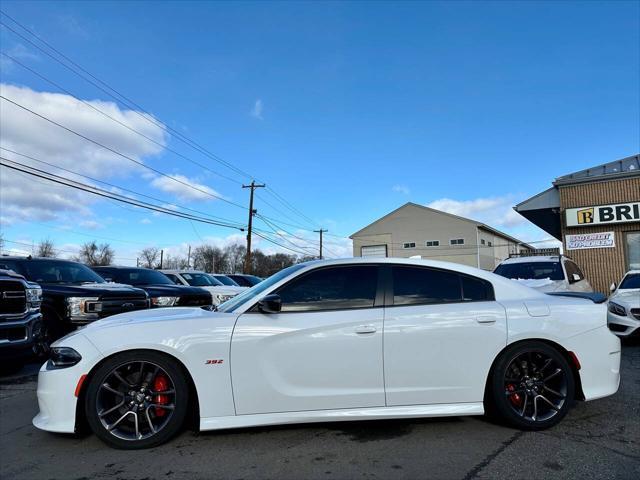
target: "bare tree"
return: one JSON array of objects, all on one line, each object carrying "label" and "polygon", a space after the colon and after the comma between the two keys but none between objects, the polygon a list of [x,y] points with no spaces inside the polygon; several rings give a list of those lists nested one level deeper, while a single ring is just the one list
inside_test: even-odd
[{"label": "bare tree", "polygon": [[246,246],[237,244],[233,244],[225,247],[225,251],[228,255],[228,261],[226,267],[223,271],[225,273],[237,273],[243,271],[243,266],[246,254]]},{"label": "bare tree", "polygon": [[81,246],[78,258],[82,262],[91,266],[101,266],[110,265],[113,260],[115,253],[108,243],[104,243],[99,245],[94,241],[85,243]]},{"label": "bare tree", "polygon": [[157,268],[159,264],[159,260],[160,252],[156,247],[147,247],[142,250],[138,254],[141,260],[141,264],[140,266],[148,268]]},{"label": "bare tree", "polygon": [[36,251],[36,256],[41,257],[47,257],[54,258],[58,255],[55,250],[53,241],[48,238],[39,242]]},{"label": "bare tree", "polygon": [[163,263],[163,268],[170,269],[188,269],[189,265],[187,261],[187,258],[180,255],[171,256],[167,254],[164,256]]},{"label": "bare tree", "polygon": [[228,255],[226,251],[218,247],[205,245],[198,247],[194,250],[193,259],[193,264],[195,269],[202,270],[212,273],[217,273],[225,271],[228,260]]}]

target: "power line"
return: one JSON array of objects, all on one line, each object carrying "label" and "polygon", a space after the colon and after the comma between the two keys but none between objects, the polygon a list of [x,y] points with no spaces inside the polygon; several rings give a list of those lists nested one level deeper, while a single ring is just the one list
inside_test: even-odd
[{"label": "power line", "polygon": [[144,138],[148,141],[162,148],[199,167],[236,184],[241,184],[236,180],[211,169],[205,165],[190,158],[162,143],[135,129],[123,122],[112,116],[88,102],[77,97],[71,92],[52,80],[36,71],[5,52],[0,52],[3,55],[40,78],[67,94],[79,102],[129,130]]},{"label": "power line", "polygon": [[243,227],[244,225],[238,222],[221,217],[215,216],[199,210],[194,209],[167,201],[163,199],[138,192],[130,189],[88,176],[42,160],[29,155],[24,154],[5,147],[0,146],[0,150],[4,150],[28,159],[66,172],[75,175],[85,178],[89,180],[139,196],[163,203],[163,204],[189,211],[205,216],[212,219],[217,220],[231,224],[235,223],[239,227]]},{"label": "power line", "polygon": [[129,156],[88,137],[51,119],[32,110],[0,94],[0,98],[36,116],[73,134],[83,139],[101,147],[121,157],[153,172],[201,193],[225,202],[240,208],[244,209],[244,207],[223,197],[197,187],[176,178]]},{"label": "power line", "polygon": [[308,254],[307,253],[297,250],[295,250],[282,244],[275,241],[257,232],[254,232],[257,236],[267,241],[280,247],[293,252],[304,256]]},{"label": "power line", "polygon": [[[14,244],[18,245],[29,246],[32,250],[35,245],[24,242],[15,241],[7,239],[3,239],[3,241]],[[80,252],[56,248],[54,245],[54,251],[56,252],[67,253],[76,255]],[[114,254],[114,258],[125,260],[136,260],[135,258],[121,257]],[[0,257],[0,264],[2,261],[2,257]]]},{"label": "power line", "polygon": [[[72,72],[116,100],[116,101],[125,105],[146,121],[172,133],[174,137],[217,162],[218,162],[237,173],[247,178],[256,178],[213,153],[190,138],[173,128],[156,120],[155,118],[144,115],[131,106],[132,105],[142,111],[147,111],[135,102],[124,95],[104,81],[97,77],[49,43],[2,10],[0,12],[23,30],[39,41],[76,68],[73,68],[0,20],[0,24]],[[287,201],[274,190],[270,188],[268,191],[287,207],[310,221],[315,226],[315,222],[301,212]],[[93,79],[92,80],[75,70],[78,69]],[[107,90],[93,81],[94,79],[109,90]]]},{"label": "power line", "polygon": [[1,166],[25,173],[69,187],[84,191],[99,196],[108,198],[139,207],[182,218],[201,222],[223,227],[244,231],[244,229],[234,225],[230,225],[185,213],[168,209],[157,205],[152,204],[114,193],[75,181],[26,165],[14,161],[0,156],[1,160],[12,163],[12,165],[0,162]]},{"label": "power line", "polygon": [[[310,250],[314,247],[308,247],[299,245],[295,243],[277,231],[277,229],[273,227],[270,223],[265,220],[264,218],[260,217],[260,218],[277,236],[281,238],[288,243],[296,248],[298,248],[304,250]],[[312,253],[310,252],[306,252],[305,255],[309,255]]]}]

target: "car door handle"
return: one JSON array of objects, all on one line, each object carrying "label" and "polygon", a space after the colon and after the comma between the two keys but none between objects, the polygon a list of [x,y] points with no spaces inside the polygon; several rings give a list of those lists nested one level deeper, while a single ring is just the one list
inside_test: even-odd
[{"label": "car door handle", "polygon": [[496,321],[496,317],[494,316],[477,316],[476,319],[477,322],[483,324],[488,324],[495,323]]},{"label": "car door handle", "polygon": [[378,330],[372,325],[362,325],[355,328],[355,333],[362,335],[375,333]]}]

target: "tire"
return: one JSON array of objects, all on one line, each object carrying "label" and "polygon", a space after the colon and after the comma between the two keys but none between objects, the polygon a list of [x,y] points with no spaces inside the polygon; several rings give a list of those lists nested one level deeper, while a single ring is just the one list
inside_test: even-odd
[{"label": "tire", "polygon": [[568,412],[574,400],[575,382],[573,370],[563,355],[555,348],[543,342],[537,341],[525,341],[507,348],[496,361],[490,381],[490,403],[486,409],[513,427],[525,430],[540,430],[552,427],[561,421]]},{"label": "tire", "polygon": [[[103,442],[115,448],[128,450],[150,448],[166,442],[181,430],[188,410],[189,390],[186,374],[178,363],[166,354],[150,351],[132,351],[115,355],[103,363],[90,377],[85,398],[85,413],[90,428]],[[159,377],[164,378],[165,384],[157,384]]]}]

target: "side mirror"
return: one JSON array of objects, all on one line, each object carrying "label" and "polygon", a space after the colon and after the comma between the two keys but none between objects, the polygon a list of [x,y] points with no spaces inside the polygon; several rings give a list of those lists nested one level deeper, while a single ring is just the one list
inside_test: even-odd
[{"label": "side mirror", "polygon": [[258,303],[258,310],[263,313],[278,313],[281,311],[282,303],[281,297],[277,294],[270,294],[261,299]]},{"label": "side mirror", "polygon": [[573,275],[572,273],[572,278],[574,283],[580,281],[581,279],[580,275],[579,275],[575,273]]},{"label": "side mirror", "polygon": [[610,291],[613,292],[616,290],[617,286],[615,282],[611,283],[611,284],[609,288]]}]

